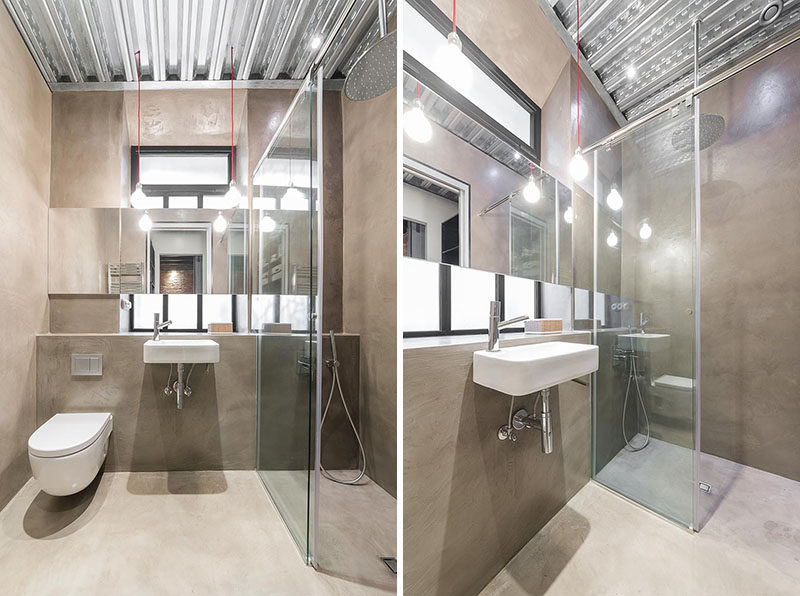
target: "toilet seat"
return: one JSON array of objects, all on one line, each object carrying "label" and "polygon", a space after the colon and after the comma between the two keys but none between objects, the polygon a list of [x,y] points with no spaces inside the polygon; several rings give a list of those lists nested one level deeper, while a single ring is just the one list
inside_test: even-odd
[{"label": "toilet seat", "polygon": [[31,435],[28,442],[29,453],[37,457],[48,458],[62,457],[77,453],[91,445],[99,438],[110,425],[112,420],[112,415],[108,413],[60,413],[55,415],[46,422]]}]

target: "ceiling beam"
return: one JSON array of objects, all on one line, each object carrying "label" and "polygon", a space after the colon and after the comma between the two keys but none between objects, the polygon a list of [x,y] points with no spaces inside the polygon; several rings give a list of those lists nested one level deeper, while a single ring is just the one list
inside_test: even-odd
[{"label": "ceiling beam", "polygon": [[[158,90],[230,90],[230,80],[209,81],[205,80],[185,81],[170,80],[166,81],[141,81],[141,91]],[[50,83],[49,87],[53,92],[72,91],[134,91],[138,88],[135,81],[133,82],[113,82],[99,83],[95,82],[77,83]],[[234,81],[234,89],[299,89],[304,83],[306,79],[281,79],[277,80],[260,79],[242,81]],[[341,90],[344,86],[345,79],[325,79],[325,90]]]},{"label": "ceiling beam", "polygon": [[624,126],[627,120],[603,85],[598,76],[590,66],[588,61],[581,51],[580,54],[580,60],[578,60],[579,52],[572,37],[569,33],[551,5],[549,4],[548,0],[536,0],[538,5],[574,59],[579,62],[582,71],[609,110],[619,126]]}]

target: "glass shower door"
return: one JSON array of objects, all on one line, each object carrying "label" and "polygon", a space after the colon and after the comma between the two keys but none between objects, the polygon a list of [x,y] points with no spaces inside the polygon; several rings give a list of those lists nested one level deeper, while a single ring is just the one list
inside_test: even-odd
[{"label": "glass shower door", "polygon": [[694,117],[692,107],[681,104],[629,133],[611,148],[595,150],[594,295],[591,305],[595,342],[600,348],[600,365],[593,384],[593,478],[623,495],[686,527],[693,527],[696,485],[695,454],[695,298],[696,294],[695,171]]},{"label": "glass shower door", "polygon": [[313,86],[308,80],[298,93],[255,172],[253,182],[254,261],[251,326],[257,337],[258,418],[257,423],[257,471],[278,511],[306,560],[313,561],[314,494],[314,454],[315,446],[317,343],[315,326],[318,288],[317,239],[315,132]]}]

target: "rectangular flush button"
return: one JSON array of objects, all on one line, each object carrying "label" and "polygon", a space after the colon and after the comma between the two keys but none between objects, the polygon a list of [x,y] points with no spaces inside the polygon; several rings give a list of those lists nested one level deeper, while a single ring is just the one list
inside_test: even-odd
[{"label": "rectangular flush button", "polygon": [[102,370],[103,358],[102,354],[72,354],[71,359],[72,376],[102,376]]}]

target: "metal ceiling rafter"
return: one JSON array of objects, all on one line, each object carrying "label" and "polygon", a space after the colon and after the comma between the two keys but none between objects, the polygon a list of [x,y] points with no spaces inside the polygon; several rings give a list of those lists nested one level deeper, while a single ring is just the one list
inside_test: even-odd
[{"label": "metal ceiling rafter", "polygon": [[33,42],[34,36],[26,19],[21,16],[22,12],[17,0],[7,0],[7,6],[10,15],[27,46],[31,49],[32,56],[46,82],[49,84],[56,82],[56,75],[49,62],[44,54],[40,44]]},{"label": "metal ceiling rafter", "polygon": [[86,28],[90,43],[90,47],[92,54],[92,58],[95,64],[96,71],[96,75],[99,81],[104,82],[110,79],[107,67],[105,61],[100,59],[100,54],[98,50],[96,41],[97,31],[93,18],[91,18],[87,9],[85,0],[79,0],[79,5],[84,25]]},{"label": "metal ceiling rafter", "polygon": [[50,25],[55,33],[56,41],[62,53],[66,60],[72,82],[81,82],[84,80],[71,46],[69,43],[67,34],[64,27],[64,23],[59,19],[55,18],[53,14],[56,10],[52,0],[44,0],[42,6],[49,21]]},{"label": "metal ceiling rafter", "polygon": [[[240,67],[236,78],[240,80],[245,80],[249,78],[254,58],[256,45],[255,40],[258,39],[266,17],[268,0],[261,0],[257,18],[251,31],[248,35],[246,44],[247,52],[243,62],[240,63]],[[233,63],[230,68],[233,69]]]},{"label": "metal ceiling rafter", "polygon": [[272,64],[268,65],[268,78],[276,78],[280,73],[280,68],[286,58],[289,49],[295,40],[295,36],[301,20],[300,14],[306,0],[297,0],[297,5],[292,12],[292,17],[288,29],[288,34],[284,36],[280,48],[277,58]]},{"label": "metal ceiling rafter", "polygon": [[134,72],[131,61],[132,55],[130,48],[130,33],[125,24],[125,19],[122,12],[121,2],[125,0],[112,0],[112,9],[117,39],[125,73],[126,80],[131,80]]}]

